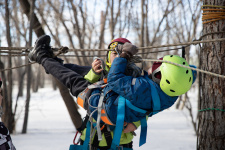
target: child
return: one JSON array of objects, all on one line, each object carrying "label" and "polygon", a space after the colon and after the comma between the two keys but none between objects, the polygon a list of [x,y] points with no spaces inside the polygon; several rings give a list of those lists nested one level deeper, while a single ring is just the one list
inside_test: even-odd
[{"label": "child", "polygon": [[[50,37],[46,35],[44,35],[37,40],[34,49],[30,52],[28,56],[31,61],[34,61],[39,63],[42,64],[46,71],[46,72],[51,74],[58,79],[65,85],[70,89],[71,94],[77,97],[79,93],[83,91],[88,85],[95,82],[99,80],[103,71],[100,67],[103,63],[98,59],[96,59],[92,64],[92,69],[88,66],[80,66],[72,64],[64,64],[64,65],[59,61],[57,59],[53,59],[53,53],[49,45],[50,41]],[[118,54],[115,50],[114,52],[115,47],[119,44],[123,44],[126,42],[130,43],[130,41],[124,38],[119,38],[114,40],[109,44],[108,48],[113,50],[108,52],[107,57],[106,67],[106,71],[108,71],[114,59],[117,55]],[[126,130],[123,131],[127,132],[122,134],[121,143],[119,143],[125,147],[132,147],[132,143],[133,135],[130,131],[134,131],[141,124],[138,122],[136,123],[132,123],[128,124]],[[108,149],[110,145],[108,145],[106,140],[103,136],[103,140],[99,142],[99,145],[101,149]],[[85,130],[80,138],[84,140],[85,134]],[[85,74],[89,71],[87,75]],[[137,72],[136,75],[138,74]]]},{"label": "child", "polygon": [[[156,82],[156,80],[149,78],[147,72],[145,72],[144,76],[136,77],[129,76],[125,74],[126,67],[129,59],[135,54],[137,53],[137,48],[128,42],[123,45],[118,45],[118,50],[122,52],[119,57],[115,58],[113,62],[110,70],[108,76],[108,85],[103,89],[104,95],[104,107],[107,114],[112,124],[116,123],[117,114],[118,102],[119,97],[122,96],[127,99],[130,103],[136,107],[146,110],[149,114],[153,114],[157,111],[158,112],[168,108],[174,104],[179,95],[183,94],[189,90],[194,80],[195,76],[194,77],[195,72],[190,70],[191,69],[186,69],[165,63],[162,63],[161,66],[156,69],[157,73],[161,73],[162,78],[157,78],[161,82]],[[30,60],[40,63],[45,68],[46,72],[50,73],[59,80],[67,87],[68,87],[73,95],[76,96],[84,89],[87,87],[88,82],[82,76],[71,70],[65,67],[52,58],[53,53],[49,45],[50,41],[50,37],[41,37],[37,42],[33,50],[30,52],[28,56]],[[126,106],[125,117],[125,122],[131,123],[142,119],[146,117],[146,114],[136,112]],[[98,106],[100,95],[102,89],[94,89],[91,96],[90,101],[90,111],[94,112],[96,107]],[[172,55],[170,56],[165,56],[163,59],[167,60],[184,65],[188,66],[188,63],[182,58],[178,56]],[[159,99],[158,100],[161,104],[156,111],[154,107],[154,95],[158,95]],[[97,120],[97,113],[93,113],[93,117]],[[156,93],[152,93],[153,90]]]}]

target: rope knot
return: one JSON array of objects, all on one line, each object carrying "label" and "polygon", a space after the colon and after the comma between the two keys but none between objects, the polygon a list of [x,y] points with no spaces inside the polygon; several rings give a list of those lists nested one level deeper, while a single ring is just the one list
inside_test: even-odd
[{"label": "rope knot", "polygon": [[23,50],[22,48],[21,53],[26,52],[24,53],[29,53],[30,51],[30,49],[28,48],[24,49]]},{"label": "rope knot", "polygon": [[[58,51],[58,53],[54,56],[58,56],[63,53],[67,53],[69,50],[69,48],[65,46],[66,47],[63,46],[57,49]],[[55,49],[56,48],[52,49],[55,50]]]}]

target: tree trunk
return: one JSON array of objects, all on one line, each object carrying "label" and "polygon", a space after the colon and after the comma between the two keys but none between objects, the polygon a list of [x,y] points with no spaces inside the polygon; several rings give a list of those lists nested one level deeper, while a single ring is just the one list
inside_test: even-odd
[{"label": "tree trunk", "polygon": [[[45,34],[44,30],[43,29],[42,27],[41,29],[41,25],[36,15],[34,13],[34,17],[33,20],[34,18],[34,23],[33,27],[35,34],[36,32],[37,37],[38,37]],[[29,0],[19,0],[20,4],[22,8],[22,9],[28,18],[30,18],[30,5],[28,1]]]},{"label": "tree trunk", "polygon": [[[62,97],[65,103],[72,104],[74,101],[67,88],[62,88],[61,85],[63,86],[62,84],[58,84],[59,89]],[[34,29],[35,32],[38,37],[45,34],[45,33],[40,23],[35,14],[34,15],[34,22],[35,26],[33,27],[36,29]],[[81,122],[82,121],[80,116],[76,114],[77,110],[77,108],[73,108],[75,109],[71,111],[74,111],[76,113],[69,113],[71,118],[75,118],[72,120],[76,120],[74,121],[73,122],[75,127],[79,127],[79,126]],[[29,19],[30,6],[29,2],[26,0],[20,0],[20,6],[21,4],[23,11],[24,9],[24,13],[28,16]],[[69,112],[71,112],[69,111],[71,107],[69,108],[70,105],[66,105],[67,108]],[[44,80],[42,76],[42,78],[41,82],[45,82],[43,80]],[[35,28],[37,24],[39,28]]]},{"label": "tree trunk", "polygon": [[[3,88],[5,88],[4,93],[5,95],[3,104],[4,106],[5,117],[4,115],[3,120],[8,128],[10,132],[13,132],[14,127],[15,123],[14,116],[12,110],[12,87],[13,83],[12,78],[12,70],[9,70],[7,73],[7,81],[5,82],[8,82],[7,87],[6,86]],[[9,10],[8,3],[9,3],[8,0],[5,0],[5,16],[6,30],[6,34],[7,42],[9,47],[12,46],[10,30]],[[12,62],[11,55],[9,52],[8,63],[8,68],[11,68],[12,66]],[[6,93],[6,88],[7,88],[7,92]]]},{"label": "tree trunk", "polygon": [[[197,149],[202,150],[225,150],[225,116],[224,112],[217,110],[210,110],[208,111],[204,111],[200,112],[199,116],[198,135]],[[210,108],[225,109],[225,80],[221,78],[216,77],[204,74],[200,74],[200,109]],[[220,74],[225,75],[225,41],[221,42],[217,42],[209,43],[204,43],[200,54],[200,65],[201,69]],[[225,32],[224,20],[219,21],[211,22],[203,25],[203,36],[207,33],[219,32]],[[210,5],[225,6],[225,0],[203,0],[203,5]],[[203,38],[203,40],[207,40],[221,38],[225,37],[224,33],[218,34],[211,34]]]},{"label": "tree trunk", "polygon": [[[32,78],[31,73],[31,65],[28,65],[27,68],[27,94],[25,108],[25,113],[23,125],[22,132],[23,134],[27,132],[27,126],[28,122],[29,110],[30,97],[31,81],[32,81],[31,78]],[[29,36],[29,42],[28,46],[31,47],[32,43],[32,32],[34,21],[34,12],[35,4],[35,0],[32,0],[30,15],[30,21]],[[28,62],[29,62],[28,58],[27,61]]]},{"label": "tree trunk", "polygon": [[[103,44],[104,44],[104,36],[105,30],[106,18],[108,14],[108,12],[109,0],[107,0],[107,4],[105,14],[104,11],[101,11],[101,21],[100,30],[99,43],[99,47],[97,48],[101,49]],[[100,51],[96,52],[99,53],[96,55],[100,55]]]},{"label": "tree trunk", "polygon": [[59,88],[61,94],[66,106],[69,113],[72,121],[76,128],[79,128],[81,126],[82,122],[80,114],[78,111],[78,107],[73,98],[70,94],[67,88],[68,87],[66,87],[60,82],[55,78],[54,78],[56,83]]}]

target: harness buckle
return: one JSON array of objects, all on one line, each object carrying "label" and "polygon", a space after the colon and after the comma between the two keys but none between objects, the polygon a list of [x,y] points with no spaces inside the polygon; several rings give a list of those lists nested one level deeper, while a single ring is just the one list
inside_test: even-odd
[{"label": "harness buckle", "polygon": [[[74,145],[78,145],[80,141],[80,138],[82,134],[81,132],[77,131],[74,138],[73,143]],[[79,139],[77,140],[76,141],[78,133],[80,133]]]}]

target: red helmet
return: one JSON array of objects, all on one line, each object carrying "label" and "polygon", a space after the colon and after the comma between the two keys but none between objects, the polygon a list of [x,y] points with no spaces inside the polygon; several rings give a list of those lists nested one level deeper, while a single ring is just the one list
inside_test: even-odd
[{"label": "red helmet", "polygon": [[123,44],[127,42],[130,43],[131,43],[128,39],[124,38],[119,38],[112,40],[110,44],[108,45],[108,49],[110,49],[110,45],[114,42],[118,42],[119,44]]}]

